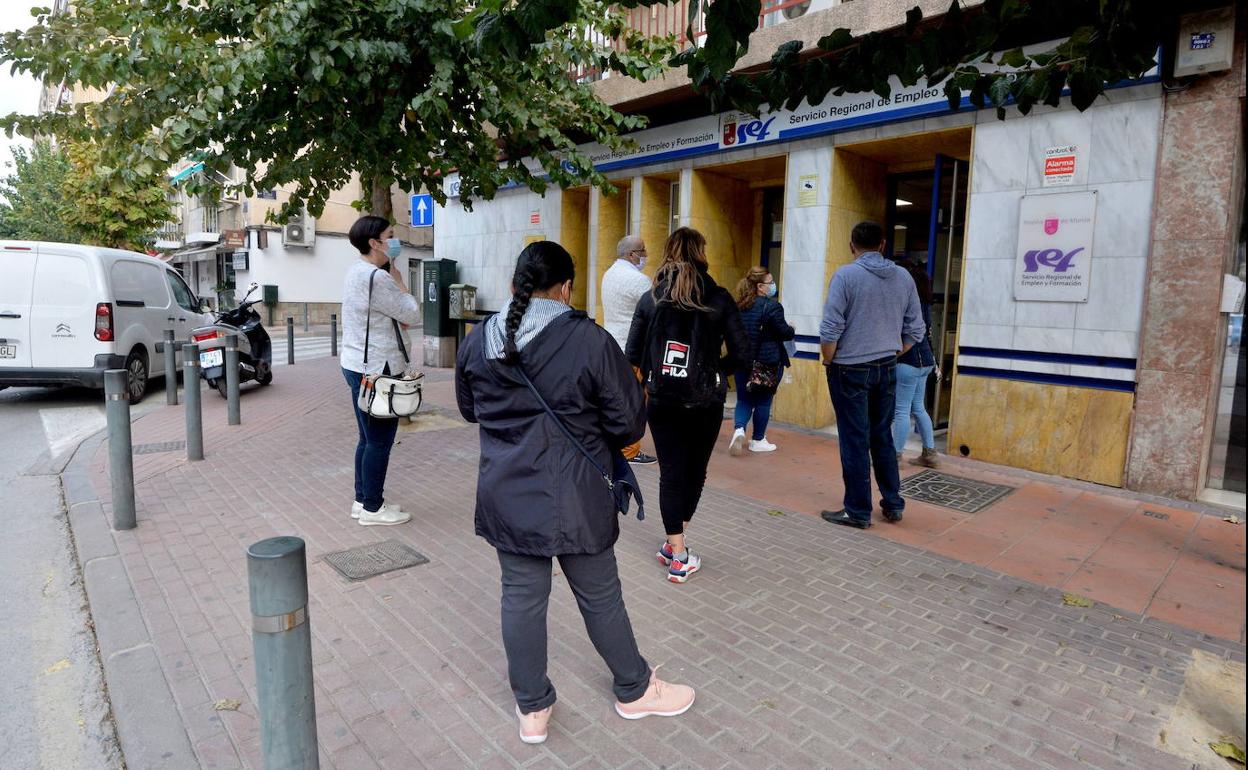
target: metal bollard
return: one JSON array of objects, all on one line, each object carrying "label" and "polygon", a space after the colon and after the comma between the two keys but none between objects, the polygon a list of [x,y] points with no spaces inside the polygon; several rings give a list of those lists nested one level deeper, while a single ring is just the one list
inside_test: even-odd
[{"label": "metal bollard", "polygon": [[338,357],[338,323],[337,314],[331,314],[331,357]]},{"label": "metal bollard", "polygon": [[227,398],[227,405],[228,425],[241,425],[241,412],[239,388],[240,384],[238,337],[230,334],[225,340],[224,360]]},{"label": "metal bollard", "polygon": [[306,334],[309,330],[309,312],[308,303],[304,302],[303,305],[303,330]]},{"label": "metal bollard", "polygon": [[288,317],[286,322],[287,330],[287,361],[288,365],[294,365],[295,361],[294,346],[294,321],[292,317]]},{"label": "metal bollard", "polygon": [[248,574],[263,767],[314,770],[319,769],[310,631],[307,610],[308,599],[305,543],[298,537],[283,536],[266,539],[253,544],[247,551]]},{"label": "metal bollard", "polygon": [[165,381],[166,401],[167,405],[177,405],[178,401],[177,388],[177,351],[175,343],[176,331],[169,329],[164,331],[164,346],[163,350],[165,363]]},{"label": "metal bollard", "polygon": [[199,358],[199,348],[196,343],[184,344],[182,349],[183,355],[186,426],[187,436],[186,443],[187,459],[191,461],[204,460],[203,440],[201,388]]},{"label": "metal bollard", "polygon": [[129,373],[123,369],[106,370],[104,378],[107,422],[109,441],[109,458],[114,526],[114,530],[128,530],[136,527],[135,497],[130,412],[130,406],[127,389]]}]

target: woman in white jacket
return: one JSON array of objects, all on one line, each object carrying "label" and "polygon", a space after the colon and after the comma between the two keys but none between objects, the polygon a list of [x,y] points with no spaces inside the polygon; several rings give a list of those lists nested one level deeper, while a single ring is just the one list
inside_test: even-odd
[{"label": "woman in white jacket", "polygon": [[359,434],[355,457],[355,495],[351,515],[362,525],[391,525],[405,523],[411,517],[397,505],[384,502],[384,486],[390,453],[397,432],[398,420],[373,417],[362,412],[356,404],[364,375],[395,374],[405,371],[409,362],[409,343],[401,326],[420,323],[420,309],[416,298],[409,292],[393,262],[401,253],[401,246],[388,219],[375,216],[363,216],[353,225],[349,233],[349,241],[360,252],[360,258],[346,273],[342,306],[343,336],[341,362],[344,376],[350,387]]}]

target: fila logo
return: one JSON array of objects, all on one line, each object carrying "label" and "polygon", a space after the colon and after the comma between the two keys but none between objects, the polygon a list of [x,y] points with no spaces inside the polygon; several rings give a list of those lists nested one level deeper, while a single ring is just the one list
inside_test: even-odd
[{"label": "fila logo", "polygon": [[688,378],[687,370],[688,364],[689,345],[669,340],[665,346],[662,366],[660,371],[662,375],[677,378]]}]

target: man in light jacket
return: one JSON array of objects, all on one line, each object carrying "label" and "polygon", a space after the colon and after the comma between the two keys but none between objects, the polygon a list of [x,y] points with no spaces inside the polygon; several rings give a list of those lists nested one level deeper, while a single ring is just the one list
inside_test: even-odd
[{"label": "man in light jacket", "polygon": [[836,418],[845,491],[843,509],[822,512],[823,519],[832,523],[864,529],[870,527],[872,508],[870,477],[874,467],[883,516],[887,521],[900,522],[904,506],[892,433],[897,357],[922,340],[926,330],[914,281],[907,272],[882,255],[885,243],[884,230],[878,223],[865,221],[853,227],[850,246],[855,261],[839,269],[831,280],[820,327],[821,351]]},{"label": "man in light jacket", "polygon": [[[652,289],[652,281],[640,270],[645,265],[647,254],[644,242],[640,237],[630,235],[623,238],[617,243],[617,258],[604,275],[601,287],[604,325],[609,334],[615,339],[621,350],[625,348],[635,309],[641,297]],[[623,449],[624,457],[634,464],[641,465],[654,464],[658,459],[641,452],[640,441]]]}]

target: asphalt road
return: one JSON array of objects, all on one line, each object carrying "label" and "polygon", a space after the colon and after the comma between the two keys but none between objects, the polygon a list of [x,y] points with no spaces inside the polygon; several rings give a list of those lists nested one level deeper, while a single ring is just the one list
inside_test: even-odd
[{"label": "asphalt road", "polygon": [[[115,735],[58,475],[81,441],[106,426],[101,395],[86,390],[15,388],[0,392],[0,586],[0,760],[0,767],[36,770],[119,768],[123,764]],[[145,403],[153,404],[164,398],[159,379]]]}]

